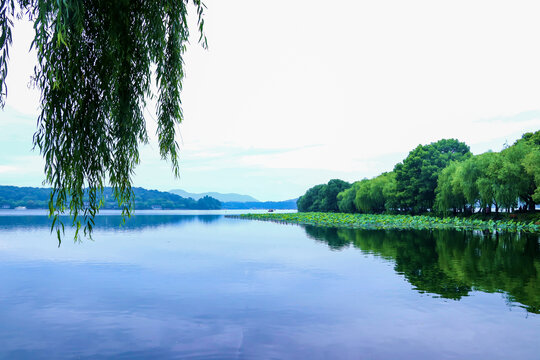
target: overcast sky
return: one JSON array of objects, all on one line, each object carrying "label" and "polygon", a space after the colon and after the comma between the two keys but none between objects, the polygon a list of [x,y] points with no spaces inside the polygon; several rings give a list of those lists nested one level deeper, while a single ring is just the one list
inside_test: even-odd
[{"label": "overcast sky", "polygon": [[[536,1],[371,1],[347,0],[336,2],[308,0],[302,1],[206,0],[206,32],[209,43],[209,51],[202,50],[194,38],[185,58],[187,77],[184,84],[183,101],[185,120],[180,127],[181,159],[181,179],[175,179],[168,163],[160,160],[154,135],[150,144],[142,148],[142,162],[135,172],[134,185],[152,189],[166,190],[178,188],[193,192],[217,191],[249,194],[260,200],[282,200],[300,196],[311,186],[336,178],[353,181],[389,171],[415,147],[445,138],[456,138],[467,143],[475,154],[489,150],[500,151],[505,143],[511,144],[525,132],[540,130],[540,3]],[[7,106],[0,114],[0,185],[41,186],[43,178],[43,162],[37,152],[31,150],[39,104],[39,93],[28,86],[36,56],[28,51],[33,32],[31,24],[18,22],[16,26],[9,70]],[[155,108],[151,105],[146,112],[149,132],[155,134]]]}]

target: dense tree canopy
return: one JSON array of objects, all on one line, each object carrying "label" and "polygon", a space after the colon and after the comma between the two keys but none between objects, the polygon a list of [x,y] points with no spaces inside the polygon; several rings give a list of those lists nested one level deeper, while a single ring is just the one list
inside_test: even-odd
[{"label": "dense tree canopy", "polygon": [[467,208],[471,211],[478,207],[487,211],[493,206],[497,212],[500,207],[509,211],[519,206],[533,212],[539,199],[540,172],[540,131],[533,133],[526,133],[511,146],[498,153],[489,152],[471,157],[462,162],[454,162],[444,169],[438,179],[436,203],[437,209],[443,213],[463,211]]},{"label": "dense tree canopy", "polygon": [[300,197],[297,202],[298,211],[303,212],[339,212],[337,197],[339,193],[351,187],[351,184],[342,180],[336,179],[328,181],[328,184],[323,184],[315,186],[309,189],[304,196]]},{"label": "dense tree canopy", "polygon": [[[143,112],[147,97],[153,96],[151,86],[154,77],[157,85],[157,118],[160,155],[171,160],[174,172],[178,175],[178,145],[175,139],[175,127],[183,119],[180,96],[184,74],[183,56],[189,35],[187,17],[190,0],[116,0],[72,0],[54,1],[32,0],[3,0],[0,10],[0,98],[3,105],[7,91],[6,84],[7,67],[14,17],[27,17],[34,23],[35,37],[32,45],[37,51],[38,60],[33,81],[40,90],[42,103],[34,143],[46,160],[45,165],[46,183],[51,184],[50,210],[53,215],[69,208],[78,230],[81,225],[80,213],[85,232],[91,230],[94,216],[99,208],[104,184],[109,183],[124,214],[128,216],[133,206],[132,177],[135,165],[139,162],[138,145],[148,140]],[[200,0],[193,0],[198,17],[200,40],[206,46],[203,31],[203,5]],[[90,194],[87,206],[83,199],[85,193]]]},{"label": "dense tree canopy", "polygon": [[461,169],[458,162],[453,162],[442,170],[438,178],[438,186],[436,189],[436,208],[440,213],[447,214],[451,208],[454,213],[459,209],[464,209],[466,202],[462,189],[462,185],[458,180],[457,182],[458,173]]},{"label": "dense tree canopy", "polygon": [[355,205],[355,200],[356,194],[358,190],[361,185],[367,179],[363,179],[365,180],[354,182],[351,187],[338,194],[337,198],[338,208],[340,212],[347,213],[354,213],[358,211]]},{"label": "dense tree canopy", "polygon": [[389,211],[394,210],[395,206],[395,173],[392,172],[388,173],[384,173],[372,179],[365,179],[355,183],[348,189],[338,195],[338,207],[341,212],[353,213],[357,212],[366,213],[381,213],[388,210]]},{"label": "dense tree canopy", "polygon": [[535,204],[540,202],[540,130],[533,133],[527,133],[523,135],[521,139],[517,140],[513,146],[503,151],[503,153],[507,158],[507,162],[518,164],[519,180],[518,195],[523,202],[527,203],[530,209],[533,209]]},{"label": "dense tree canopy", "polygon": [[426,145],[421,145],[410,152],[406,159],[394,167],[394,171],[382,174],[371,179],[365,179],[356,182],[337,195],[337,209],[328,210],[320,204],[333,203],[324,196],[327,185],[318,185],[310,189],[298,202],[298,211],[336,211],[348,213],[416,213],[429,211],[441,214],[472,213],[480,209],[488,214],[494,206],[495,213],[504,208],[508,213],[521,207],[521,211],[533,211],[540,198],[540,131],[533,133],[527,133],[511,146],[498,153],[488,152],[474,156],[470,153],[468,145],[453,139],[440,141]]},{"label": "dense tree canopy", "polygon": [[417,213],[433,208],[435,197],[435,190],[437,186],[437,180],[440,173],[451,161],[461,161],[471,156],[470,149],[466,144],[454,139],[442,139],[437,142],[426,145],[420,145],[409,153],[406,159],[395,166],[397,199],[399,203],[400,208]]}]

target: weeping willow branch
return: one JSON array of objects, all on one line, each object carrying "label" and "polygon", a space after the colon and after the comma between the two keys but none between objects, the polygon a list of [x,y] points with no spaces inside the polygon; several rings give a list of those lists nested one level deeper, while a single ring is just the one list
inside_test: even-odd
[{"label": "weeping willow branch", "polygon": [[[41,111],[33,141],[45,160],[45,184],[52,186],[49,209],[60,242],[64,227],[59,218],[60,214],[70,212],[76,231],[75,238],[79,239],[81,228],[85,236],[91,236],[94,220],[102,202],[104,185],[109,182],[124,217],[129,217],[135,204],[131,185],[135,167],[140,161],[138,146],[149,141],[143,112],[146,98],[152,97],[151,84],[155,79],[157,86],[157,131],[161,158],[170,159],[175,176],[179,174],[178,154],[179,146],[175,139],[176,126],[182,121],[181,94],[184,71],[183,57],[189,37],[188,16],[189,0],[115,0],[68,0],[56,1],[34,0],[2,1],[0,12],[0,99],[3,106],[7,90],[5,81],[14,16],[27,15],[34,24],[35,36],[32,45],[37,53],[38,61],[33,78],[34,83],[41,91]],[[199,0],[192,0],[197,16],[199,41],[206,49],[207,43],[204,34],[204,4]],[[151,69],[156,66],[155,77]]]}]

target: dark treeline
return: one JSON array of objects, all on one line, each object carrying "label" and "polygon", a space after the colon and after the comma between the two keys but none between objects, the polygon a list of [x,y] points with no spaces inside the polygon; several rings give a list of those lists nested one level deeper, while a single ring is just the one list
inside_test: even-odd
[{"label": "dark treeline", "polygon": [[374,178],[361,180],[352,184],[335,179],[326,184],[318,185],[308,190],[298,201],[298,211],[306,211],[361,213],[405,213],[416,214],[432,212],[444,215],[461,213],[470,214],[479,211],[486,213],[503,209],[509,212],[517,210],[534,211],[536,204],[540,202],[540,130],[533,133],[526,133],[512,145],[499,152],[487,152],[476,156],[471,154],[470,149],[466,144],[454,139],[445,139],[426,145],[420,145],[411,151],[403,161],[395,165],[393,171],[384,173]]},{"label": "dark treeline", "polygon": [[[166,209],[207,210],[230,209],[296,209],[296,199],[281,201],[253,202],[222,202],[210,196],[205,196],[196,201],[190,197],[186,198],[169,192],[165,192],[154,190],[149,190],[142,188],[133,188],[135,199],[135,209]],[[48,203],[50,195],[50,188],[44,188],[22,187],[10,186],[0,186],[0,208],[11,209],[18,207],[24,207],[30,209],[48,209]],[[107,187],[103,193],[103,204],[102,209],[119,209],[117,202],[114,199],[111,188]]]},{"label": "dark treeline", "polygon": [[[186,198],[167,192],[163,192],[155,190],[148,190],[141,188],[133,188],[135,203],[135,209],[151,209],[155,208],[168,209],[183,209],[208,210],[221,209],[221,203],[212,197],[206,196],[198,200],[190,198]],[[50,195],[50,189],[46,188],[18,187],[12,186],[0,186],[0,208],[8,208],[25,207],[29,209],[47,209]],[[114,198],[111,187],[104,188],[102,199],[103,201],[102,209],[119,209],[118,203]]]}]

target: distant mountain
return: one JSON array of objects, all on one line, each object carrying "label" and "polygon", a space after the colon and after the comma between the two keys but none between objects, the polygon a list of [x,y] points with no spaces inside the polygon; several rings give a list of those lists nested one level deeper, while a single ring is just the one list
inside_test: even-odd
[{"label": "distant mountain", "polygon": [[282,201],[268,201],[262,202],[256,199],[251,196],[233,193],[224,194],[216,192],[192,193],[179,189],[175,189],[168,192],[188,198],[190,197],[196,200],[204,196],[209,196],[220,201],[222,209],[297,209],[296,203],[298,199],[293,199]]},{"label": "distant mountain", "polygon": [[235,193],[230,193],[224,194],[216,192],[194,193],[190,193],[186,191],[179,189],[175,189],[168,191],[171,193],[184,197],[188,198],[190,197],[197,200],[205,196],[209,196],[218,200],[222,202],[259,202],[258,200],[248,195],[237,194]]},{"label": "distant mountain", "polygon": [[292,210],[297,209],[297,199],[290,199],[292,200],[278,201],[273,201],[259,202],[261,201],[253,202],[222,202],[222,209],[271,209],[288,210]]},{"label": "distant mountain", "polygon": [[[297,199],[293,199],[284,201],[271,201],[261,202],[248,195],[230,194],[223,194],[212,192],[201,194],[191,194],[181,190],[175,190],[181,192],[183,196],[169,192],[164,192],[133,187],[133,191],[135,196],[135,209],[198,209],[202,210],[215,209],[241,209],[245,210],[254,209],[297,209],[296,203]],[[44,188],[20,187],[12,186],[0,186],[0,209],[28,208],[29,209],[47,209],[50,193],[50,188]],[[103,194],[103,204],[102,209],[118,209],[118,204],[114,198],[110,187],[105,187]],[[220,198],[246,199],[249,201],[229,201],[221,202],[214,197],[208,195],[216,194]]]},{"label": "distant mountain", "polygon": [[[217,199],[207,196],[201,198],[196,200],[165,192],[134,187],[133,190],[135,197],[135,209],[189,209],[212,210],[221,208],[221,203]],[[24,207],[30,209],[47,209],[51,189],[45,188],[20,187],[10,186],[0,186],[0,209],[7,209],[20,207]],[[114,198],[110,187],[105,187],[103,194],[104,201],[102,209],[118,209],[118,204]]]}]

